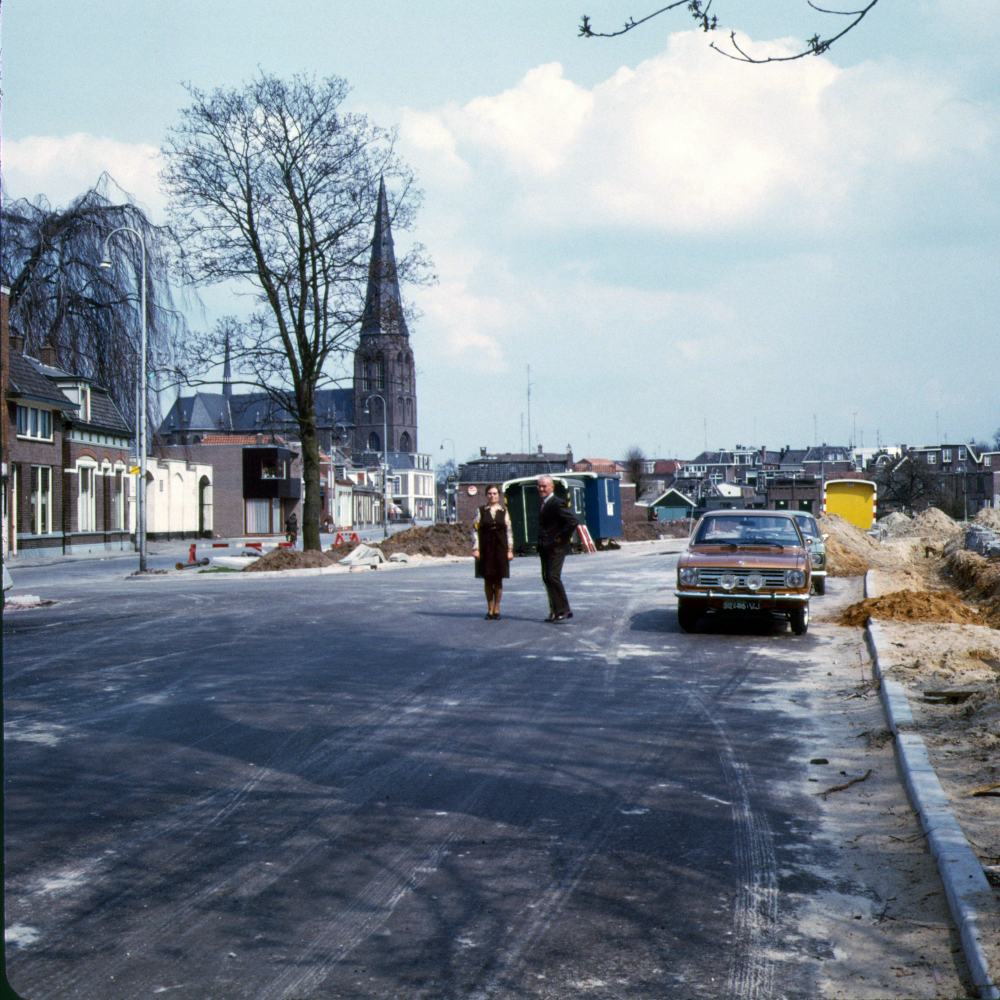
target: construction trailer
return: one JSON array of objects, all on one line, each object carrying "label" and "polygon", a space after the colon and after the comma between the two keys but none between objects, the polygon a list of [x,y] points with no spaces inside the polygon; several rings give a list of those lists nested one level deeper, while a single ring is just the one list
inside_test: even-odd
[{"label": "construction trailer", "polygon": [[866,531],[874,525],[877,496],[877,488],[875,483],[869,480],[855,479],[826,480],[823,487],[823,512],[841,516],[850,523]]}]

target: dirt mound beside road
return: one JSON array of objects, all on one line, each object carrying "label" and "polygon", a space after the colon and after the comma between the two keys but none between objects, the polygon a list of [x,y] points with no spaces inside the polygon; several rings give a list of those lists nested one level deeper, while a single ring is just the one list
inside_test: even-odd
[{"label": "dirt mound beside road", "polygon": [[987,558],[975,552],[962,549],[955,546],[949,546],[945,557],[944,574],[962,590],[969,599],[974,600],[980,605],[980,614],[992,628],[1000,628],[1000,558],[994,557]]},{"label": "dirt mound beside road", "polygon": [[817,518],[821,533],[829,535],[825,542],[828,557],[827,570],[830,576],[851,576],[862,575],[870,569],[881,565],[883,561],[878,543],[866,533],[837,514],[829,513]]},{"label": "dirt mound beside road", "polygon": [[[387,539],[360,543],[379,548],[387,560],[392,554],[401,552],[407,555],[420,555],[440,558],[452,556],[471,557],[471,524],[461,522],[453,524],[436,524],[424,527],[413,527],[392,535]],[[351,553],[359,543],[348,543],[328,550],[331,561],[338,562]]]},{"label": "dirt mound beside road", "polygon": [[974,523],[985,527],[991,529],[1000,531],[1000,509],[985,507],[979,510],[972,520]]},{"label": "dirt mound beside road", "polygon": [[951,538],[960,531],[960,525],[938,508],[930,507],[916,516],[907,524],[900,527],[892,532],[894,537],[904,537],[925,538],[931,540],[945,542]]},{"label": "dirt mound beside road", "polygon": [[836,621],[840,624],[850,626],[864,626],[869,617],[883,620],[913,622],[930,622],[981,625],[987,624],[978,613],[960,600],[954,593],[946,591],[934,592],[902,590],[874,598],[869,598],[845,608]]},{"label": "dirt mound beside road", "polygon": [[297,569],[325,567],[336,561],[327,553],[314,550],[302,552],[283,547],[278,547],[260,558],[254,560],[239,572],[283,571]]}]

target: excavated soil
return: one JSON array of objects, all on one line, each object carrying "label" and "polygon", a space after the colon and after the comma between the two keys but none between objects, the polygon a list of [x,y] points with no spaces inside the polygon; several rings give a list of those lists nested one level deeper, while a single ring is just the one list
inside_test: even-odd
[{"label": "excavated soil", "polygon": [[316,550],[298,551],[283,547],[279,547],[244,567],[240,572],[280,571],[297,569],[326,567],[335,561],[329,554]]},{"label": "excavated soil", "polygon": [[987,558],[975,552],[962,549],[956,546],[949,546],[946,550],[943,572],[962,592],[966,599],[977,602],[982,616],[993,628],[1000,628],[1000,558],[994,556]]},{"label": "excavated soil", "polygon": [[[410,556],[419,555],[439,558],[460,556],[470,557],[472,552],[471,537],[471,524],[459,522],[454,524],[436,524],[425,527],[416,527],[391,535],[388,539],[360,543],[379,548],[387,559],[393,554],[400,552]],[[351,553],[359,543],[349,543],[327,550],[332,562],[338,562]]]},{"label": "excavated soil", "polygon": [[688,538],[695,522],[692,519],[680,518],[668,521],[658,522],[660,537],[679,538]]},{"label": "excavated soil", "polygon": [[865,532],[836,514],[825,514],[818,518],[820,531],[828,536],[825,543],[828,557],[827,570],[830,576],[859,576],[884,561],[879,544]]},{"label": "excavated soil", "polygon": [[939,509],[931,507],[905,522],[899,522],[889,529],[889,537],[914,538],[921,538],[941,542],[947,541],[960,530],[960,525]]},{"label": "excavated soil", "polygon": [[881,620],[909,622],[929,622],[980,625],[987,624],[981,615],[962,602],[953,592],[943,591],[932,593],[925,591],[900,590],[877,597],[872,597],[847,607],[836,620],[841,624],[848,626],[863,626],[869,617]]},{"label": "excavated soil", "polygon": [[1000,531],[1000,509],[992,508],[982,508],[972,519],[973,523],[995,530]]}]

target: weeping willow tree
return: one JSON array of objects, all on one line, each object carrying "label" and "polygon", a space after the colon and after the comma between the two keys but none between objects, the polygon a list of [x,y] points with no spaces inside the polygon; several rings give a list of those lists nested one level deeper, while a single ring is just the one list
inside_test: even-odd
[{"label": "weeping willow tree", "polygon": [[[147,368],[154,388],[163,388],[173,380],[175,348],[186,327],[172,296],[168,271],[176,248],[170,230],[154,225],[143,210],[104,173],[96,185],[64,208],[53,208],[43,195],[33,201],[4,199],[0,215],[3,234],[0,243],[0,279],[9,289],[9,319],[11,332],[24,338],[27,352],[37,357],[39,348],[50,343],[55,349],[58,366],[73,374],[89,377],[108,390],[120,412],[137,429],[136,403],[141,342],[140,286],[142,278],[142,245],[131,232],[119,232],[110,243],[111,269],[101,268],[105,241],[114,230],[126,227],[142,234],[146,250]],[[147,401],[151,435],[160,422],[157,392],[151,390]]]}]

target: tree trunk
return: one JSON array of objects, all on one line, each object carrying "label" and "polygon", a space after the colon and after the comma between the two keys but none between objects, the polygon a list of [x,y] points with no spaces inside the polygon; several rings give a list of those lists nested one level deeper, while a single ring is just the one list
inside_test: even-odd
[{"label": "tree trunk", "polygon": [[318,438],[316,427],[315,409],[313,407],[308,420],[300,420],[300,437],[301,443],[304,492],[302,523],[303,550],[321,550],[320,537],[320,463]]}]

